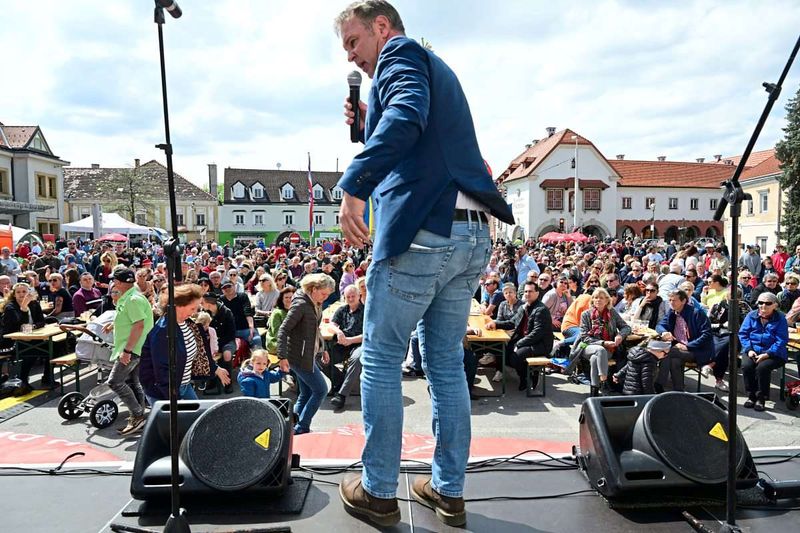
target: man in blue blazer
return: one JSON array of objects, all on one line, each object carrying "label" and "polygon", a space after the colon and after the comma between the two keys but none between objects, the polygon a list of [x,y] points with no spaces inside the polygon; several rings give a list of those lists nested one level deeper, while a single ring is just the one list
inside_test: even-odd
[{"label": "man in blue blazer", "polygon": [[[403,414],[401,368],[412,329],[418,329],[424,368],[430,384],[436,443],[431,476],[415,479],[411,492],[417,500],[435,509],[441,521],[457,527],[467,521],[462,494],[470,441],[470,405],[467,385],[463,377],[463,351],[461,343],[476,282],[490,255],[489,219],[492,215],[511,225],[514,220],[510,209],[496,189],[480,153],[468,104],[455,74],[441,59],[406,36],[398,12],[384,0],[363,0],[352,4],[336,18],[336,28],[350,60],[373,79],[367,105],[359,102],[365,121],[361,126],[364,146],[338,182],[344,192],[340,214],[343,233],[351,244],[360,247],[370,240],[363,216],[367,199],[372,198],[375,218],[373,261],[368,270],[362,361],[362,410],[366,435],[362,475],[345,479],[339,488],[346,510],[383,526],[391,526],[401,519],[396,498],[401,451]],[[346,103],[347,123],[353,123],[352,109]]]},{"label": "man in blue blazer", "polygon": [[669,301],[670,309],[656,326],[656,331],[660,334],[661,340],[673,342],[673,346],[669,352],[667,360],[661,360],[656,383],[663,388],[671,375],[673,391],[684,391],[684,380],[683,367],[686,362],[693,362],[702,367],[713,359],[715,354],[712,331],[708,317],[704,310],[689,303],[689,296],[684,290],[674,290],[669,295]]}]

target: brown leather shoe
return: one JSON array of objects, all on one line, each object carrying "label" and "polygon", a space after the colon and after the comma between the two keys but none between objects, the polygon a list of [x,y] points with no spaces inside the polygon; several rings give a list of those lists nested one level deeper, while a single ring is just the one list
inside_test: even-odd
[{"label": "brown leather shoe", "polygon": [[464,501],[462,497],[456,498],[440,495],[431,487],[431,476],[418,476],[413,481],[411,487],[411,493],[415,500],[420,503],[435,510],[437,516],[444,524],[456,527],[463,526],[466,522],[466,515]]},{"label": "brown leather shoe", "polygon": [[353,516],[365,517],[379,526],[387,527],[395,525],[400,521],[401,515],[396,498],[386,499],[374,497],[365,491],[361,483],[361,475],[353,475],[345,478],[340,484],[340,495],[346,511]]}]

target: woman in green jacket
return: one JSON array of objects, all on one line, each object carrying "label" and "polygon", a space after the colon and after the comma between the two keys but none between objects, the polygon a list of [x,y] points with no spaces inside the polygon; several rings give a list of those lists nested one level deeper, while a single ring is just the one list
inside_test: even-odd
[{"label": "woman in green jacket", "polygon": [[291,304],[296,288],[290,285],[288,285],[280,290],[280,295],[269,318],[266,336],[266,348],[269,353],[275,355],[277,354],[277,339],[279,329],[286,316]]}]

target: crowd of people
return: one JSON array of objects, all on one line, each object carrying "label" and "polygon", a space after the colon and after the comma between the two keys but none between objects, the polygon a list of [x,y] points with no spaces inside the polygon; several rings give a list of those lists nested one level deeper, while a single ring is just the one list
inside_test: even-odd
[{"label": "crowd of people", "polygon": [[[742,311],[738,335],[747,400],[744,406],[764,410],[772,371],[788,361],[788,328],[800,320],[800,245],[790,257],[779,244],[771,256],[762,257],[758,246],[749,245],[733,271],[724,244],[647,246],[634,241],[592,240],[586,244],[495,243],[474,296],[489,319],[486,328],[510,330],[505,359],[518,372],[521,390],[528,388],[526,357],[543,354],[568,359],[562,370],[574,380],[587,382],[591,394],[684,390],[684,364],[695,363],[704,377],[714,376],[716,389],[727,392],[728,349],[732,337],[727,325],[731,290],[738,290]],[[182,377],[180,397],[193,398],[192,375],[211,378],[206,394],[233,394],[236,353],[245,343],[253,356],[241,366],[240,377],[248,376],[248,390],[263,390],[280,375],[299,390],[296,431],[309,432],[312,418],[327,393],[334,409],[342,409],[359,377],[366,294],[365,272],[372,258],[365,249],[344,248],[339,240],[324,246],[255,243],[240,247],[210,243],[189,243],[182,262],[183,282],[175,298],[182,335],[178,340]],[[86,242],[67,239],[63,245],[20,243],[16,250],[0,249],[3,333],[20,331],[23,326],[116,309],[114,367],[108,382],[129,408],[134,431],[143,424],[145,400],[166,399],[166,265],[160,245],[131,248],[122,243]],[[411,331],[404,376],[424,378],[415,331]],[[470,357],[480,366],[498,369],[492,379],[502,379],[495,356],[469,352],[464,361],[471,390]],[[326,345],[319,336],[322,311],[334,303],[338,307],[328,325],[334,336]],[[268,353],[282,360],[279,370],[259,370]],[[27,384],[33,363],[28,357],[22,361],[19,377]],[[12,352],[13,342],[3,338],[0,351]],[[608,374],[611,359],[620,365],[617,374]],[[43,384],[52,386],[52,377],[46,371]],[[268,385],[251,386],[256,376]],[[140,376],[146,376],[144,391],[139,384]]]},{"label": "crowd of people", "polygon": [[[195,398],[198,381],[205,394],[232,394],[237,380],[243,393],[264,397],[269,395],[269,384],[278,376],[297,389],[295,432],[309,432],[311,421],[329,389],[319,369],[326,366],[334,379],[336,398],[344,379],[338,368],[329,364],[328,353],[319,335],[322,311],[331,305],[342,305],[330,325],[335,335],[330,347],[335,363],[346,362],[361,342],[366,269],[371,259],[366,249],[343,248],[339,240],[317,246],[283,244],[267,246],[261,241],[233,248],[229,243],[188,243],[181,261],[181,280],[176,285],[175,302],[179,331],[176,341],[181,399]],[[123,242],[104,242],[70,239],[52,243],[20,242],[15,250],[0,249],[0,315],[3,333],[20,332],[26,323],[36,328],[48,322],[91,318],[113,309],[114,348],[111,357],[114,364],[107,382],[129,410],[129,419],[119,432],[126,436],[142,430],[146,405],[168,398],[167,319],[167,266],[161,245],[149,243],[134,248]],[[26,393],[34,358],[23,358],[18,376]],[[13,354],[15,342],[5,338],[0,340],[0,353]],[[279,368],[265,369],[262,362],[271,355],[281,359]],[[41,385],[54,387],[47,363]],[[2,381],[9,378],[10,366],[2,367]]]},{"label": "crowd of people", "polygon": [[[779,243],[770,255],[762,255],[758,245],[747,245],[735,267],[731,267],[729,251],[724,244],[709,242],[700,247],[691,242],[680,246],[674,241],[662,246],[637,241],[608,239],[584,244],[565,243],[553,245],[530,242],[520,247],[497,242],[476,294],[483,313],[492,318],[487,327],[513,330],[505,357],[520,375],[520,390],[527,388],[525,358],[534,355],[562,356],[568,361],[563,371],[571,376],[584,367],[592,394],[645,393],[661,392],[668,387],[683,392],[685,363],[694,363],[704,377],[714,376],[716,390],[727,392],[728,352],[732,337],[739,342],[746,396],[745,407],[764,411],[772,372],[788,362],[789,330],[800,319],[800,245],[791,257]],[[739,295],[741,326],[734,336],[728,328],[729,303],[733,290]],[[621,367],[609,380],[609,362],[613,358]],[[489,367],[497,364],[493,356],[483,356],[479,363]]]}]

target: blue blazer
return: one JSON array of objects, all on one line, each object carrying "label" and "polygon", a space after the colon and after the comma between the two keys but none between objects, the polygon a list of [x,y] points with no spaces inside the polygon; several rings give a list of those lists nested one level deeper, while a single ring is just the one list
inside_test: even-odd
[{"label": "blue blazer", "polygon": [[[714,350],[713,335],[708,317],[705,312],[701,308],[691,305],[687,302],[681,313],[688,326],[690,339],[686,344],[689,351],[695,356],[695,360],[698,365],[702,365],[710,361],[714,356]],[[674,310],[670,308],[656,327],[656,331],[660,334],[666,332],[674,333],[677,316]]]},{"label": "blue blazer", "polygon": [[511,210],[496,188],[481,156],[468,104],[456,75],[440,58],[404,35],[389,40],[381,50],[368,100],[362,152],[356,156],[339,181],[339,186],[348,193],[365,201],[372,195],[375,220],[373,259],[379,261],[405,252],[420,228],[444,236],[450,236],[457,193],[461,191],[489,208],[492,215],[509,224],[515,223]]}]

